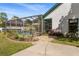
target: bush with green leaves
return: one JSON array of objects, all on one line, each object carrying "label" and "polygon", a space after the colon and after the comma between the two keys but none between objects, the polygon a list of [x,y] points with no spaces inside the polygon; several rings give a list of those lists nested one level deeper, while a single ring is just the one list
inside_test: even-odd
[{"label": "bush with green leaves", "polygon": [[16,34],[16,38],[14,39],[21,41],[26,41],[24,40],[29,41],[32,39],[32,35],[28,35]]},{"label": "bush with green leaves", "polygon": [[23,35],[20,34],[16,34],[16,35],[15,39],[20,40],[22,40],[23,42],[24,38]]}]

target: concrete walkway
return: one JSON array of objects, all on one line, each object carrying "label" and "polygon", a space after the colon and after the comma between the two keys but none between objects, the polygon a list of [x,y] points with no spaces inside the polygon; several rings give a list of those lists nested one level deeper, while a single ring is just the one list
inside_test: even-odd
[{"label": "concrete walkway", "polygon": [[41,39],[37,42],[36,42],[34,46],[28,48],[17,53],[12,55],[13,56],[79,56],[79,48],[72,46],[59,44],[51,43],[49,42],[53,39],[46,37],[48,36],[41,36],[37,38]]}]

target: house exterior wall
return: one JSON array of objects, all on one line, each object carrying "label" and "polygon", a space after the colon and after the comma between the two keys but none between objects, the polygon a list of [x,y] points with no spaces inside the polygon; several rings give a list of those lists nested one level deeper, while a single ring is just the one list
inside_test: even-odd
[{"label": "house exterior wall", "polygon": [[79,18],[79,3],[72,3],[71,7],[72,11],[72,16],[76,18]]},{"label": "house exterior wall", "polygon": [[[66,3],[62,4],[58,7],[52,12],[43,19],[47,19],[52,18],[52,29],[56,29],[60,26],[59,25],[61,26],[61,30],[63,33],[68,32],[68,21],[65,19],[70,18],[66,15],[68,15],[71,9],[71,3]],[[60,23],[63,18],[64,20],[61,25]]]},{"label": "house exterior wall", "polygon": [[79,3],[73,3],[72,6],[71,10],[72,8],[72,17],[78,18],[78,38],[79,36]]},{"label": "house exterior wall", "polygon": [[64,34],[68,32],[68,17],[67,16],[65,17],[62,19],[61,18],[59,29],[60,29],[63,34],[64,32]]},{"label": "house exterior wall", "polygon": [[78,20],[78,38],[79,36],[79,18]]}]

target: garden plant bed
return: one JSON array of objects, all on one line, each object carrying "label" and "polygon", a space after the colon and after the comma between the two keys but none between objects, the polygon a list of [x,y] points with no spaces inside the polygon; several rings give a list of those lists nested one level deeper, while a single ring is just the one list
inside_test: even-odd
[{"label": "garden plant bed", "polygon": [[15,42],[7,39],[9,38],[5,35],[3,34],[5,33],[0,33],[0,56],[8,56],[13,54],[19,51],[29,47],[33,45],[30,43],[19,42]]},{"label": "garden plant bed", "polygon": [[74,46],[79,47],[79,40],[76,41],[76,39],[72,40],[70,39],[72,38],[54,38],[56,39],[51,42],[54,43],[65,44]]},{"label": "garden plant bed", "polygon": [[29,34],[22,34],[15,31],[9,31],[5,33],[7,33],[7,35],[6,36],[10,39],[17,41],[18,41],[31,42],[32,40],[32,35],[31,34],[27,35]]}]

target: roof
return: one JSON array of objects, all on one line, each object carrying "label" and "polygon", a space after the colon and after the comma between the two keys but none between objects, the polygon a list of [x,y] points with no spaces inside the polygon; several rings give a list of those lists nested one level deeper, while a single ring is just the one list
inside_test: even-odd
[{"label": "roof", "polygon": [[53,7],[44,14],[43,17],[44,18],[53,11],[63,3],[56,3]]}]

